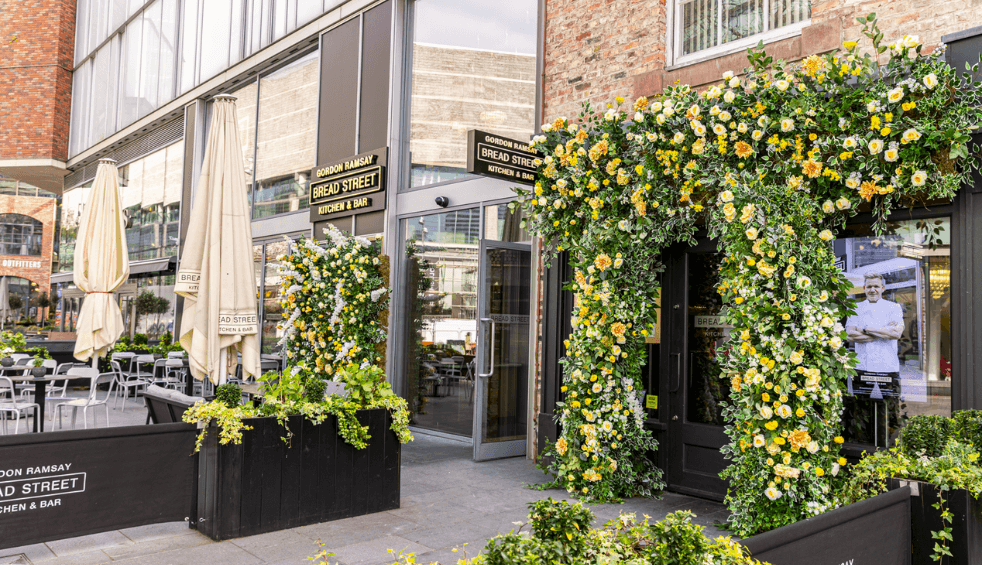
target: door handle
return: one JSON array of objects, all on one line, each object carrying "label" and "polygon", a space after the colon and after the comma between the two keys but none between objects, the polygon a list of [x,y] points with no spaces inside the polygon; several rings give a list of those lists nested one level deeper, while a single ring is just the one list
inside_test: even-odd
[{"label": "door handle", "polygon": [[490,348],[490,371],[487,373],[479,373],[477,377],[489,377],[493,376],[495,364],[494,354],[495,355],[494,349],[495,341],[495,321],[490,318],[481,318],[480,320],[482,323],[487,321],[491,322],[491,327],[490,331],[491,335]]},{"label": "door handle", "polygon": [[672,393],[678,392],[681,382],[681,353],[670,353],[670,357],[671,356],[675,357],[676,361],[676,371],[674,383],[674,386],[671,386],[669,392]]}]

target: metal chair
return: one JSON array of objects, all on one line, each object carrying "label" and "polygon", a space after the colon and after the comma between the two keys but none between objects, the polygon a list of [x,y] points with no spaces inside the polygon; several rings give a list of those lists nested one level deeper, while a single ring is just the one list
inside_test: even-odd
[{"label": "metal chair", "polygon": [[128,365],[126,371],[128,372],[132,371],[133,367],[133,361],[136,356],[136,354],[132,352],[116,352],[111,355],[111,360],[119,361],[121,367],[124,362]]},{"label": "metal chair", "polygon": [[184,364],[182,359],[168,359],[159,361],[164,361],[163,366],[163,379],[155,380],[155,384],[162,383],[165,388],[172,388],[176,390],[180,389],[183,393],[185,388],[185,380],[181,378],[183,374]]},{"label": "metal chair", "polygon": [[[124,390],[123,405],[122,411],[125,412],[126,401],[129,397],[130,388],[135,389],[144,388],[148,387],[150,383],[146,380],[123,372],[118,361],[113,360],[111,363],[112,371],[116,378],[115,385],[114,410],[118,404],[119,390]],[[136,389],[133,395],[136,396]]]},{"label": "metal chair", "polygon": [[172,351],[167,353],[167,358],[170,359],[182,359],[186,357],[186,353],[183,351]]},{"label": "metal chair", "polygon": [[19,433],[19,424],[21,416],[21,411],[34,409],[35,422],[39,416],[39,405],[35,403],[25,402],[17,402],[13,383],[9,377],[0,377],[0,395],[4,395],[9,394],[11,398],[9,401],[5,400],[0,400],[0,416],[3,422],[3,432],[5,436],[7,432],[6,413],[13,413],[16,421],[15,430],[15,434]]},{"label": "metal chair", "polygon": [[[33,395],[34,389],[34,385],[30,383],[25,383],[26,386],[18,386],[21,390],[21,396],[26,399]],[[52,372],[56,371],[58,367],[57,361],[50,359],[46,359],[41,363],[43,368],[52,370]],[[48,383],[45,390],[46,395],[51,394],[53,389],[53,383]],[[27,371],[33,370],[33,365],[31,365]]]},{"label": "metal chair", "polygon": [[[99,374],[97,369],[91,368],[74,368],[69,371],[69,375],[78,378],[91,378],[91,385],[88,397],[74,400],[56,405],[59,429],[62,429],[62,408],[68,407],[72,408],[72,428],[74,430],[78,409],[82,407],[84,426],[87,430],[87,413],[89,409],[104,406],[106,411],[106,426],[109,426],[109,412],[108,399],[113,392],[113,388],[116,378],[116,373],[112,372]],[[102,384],[109,384],[108,388],[100,398],[99,389]],[[95,428],[97,421],[93,415],[93,423]]]}]

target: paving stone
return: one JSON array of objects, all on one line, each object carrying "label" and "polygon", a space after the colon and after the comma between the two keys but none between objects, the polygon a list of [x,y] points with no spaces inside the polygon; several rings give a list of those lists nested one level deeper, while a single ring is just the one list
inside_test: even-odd
[{"label": "paving stone", "polygon": [[163,538],[155,539],[129,545],[110,547],[103,550],[106,554],[116,560],[124,559],[137,556],[157,554],[179,549],[191,548],[214,543],[214,541],[200,533],[194,532],[189,535],[172,536]]},{"label": "paving stone", "polygon": [[189,528],[187,522],[173,522],[148,525],[118,530],[128,538],[137,543],[152,540],[184,535],[197,534],[197,531]]},{"label": "paving stone", "polygon": [[[433,549],[413,542],[405,538],[396,536],[387,536],[343,547],[333,550],[340,561],[350,565],[366,565],[379,562],[381,558],[388,554],[388,550],[402,551],[406,553],[412,552],[418,554],[429,551]],[[395,559],[388,561],[391,563]]]},{"label": "paving stone", "polygon": [[0,565],[30,565],[26,557],[22,554],[20,555],[11,555],[3,557],[0,557]]},{"label": "paving stone", "polygon": [[324,543],[326,548],[332,551],[337,548],[382,537],[394,535],[400,535],[422,528],[419,523],[384,512],[372,515],[296,528],[293,531],[310,540],[319,540]]},{"label": "paving stone", "polygon": [[266,562],[273,562],[288,559],[300,558],[306,560],[306,556],[312,556],[321,550],[317,542],[292,530],[287,530],[251,536],[230,541]]},{"label": "paving stone", "polygon": [[229,542],[222,542],[203,545],[198,547],[173,550],[155,554],[139,556],[113,561],[113,565],[183,565],[196,564],[219,565],[250,565],[263,563],[261,559],[241,548]]},{"label": "paving stone", "polygon": [[99,565],[107,563],[112,563],[112,558],[101,550],[96,550],[66,555],[42,562],[46,565]]},{"label": "paving stone", "polygon": [[55,558],[56,556],[46,544],[41,543],[7,549],[0,549],[0,556],[17,556],[24,555],[30,562],[34,563]]},{"label": "paving stone", "polygon": [[133,544],[134,542],[118,531],[111,531],[68,539],[49,542],[47,544],[55,555],[60,557],[76,553],[80,553],[104,549],[117,546]]}]

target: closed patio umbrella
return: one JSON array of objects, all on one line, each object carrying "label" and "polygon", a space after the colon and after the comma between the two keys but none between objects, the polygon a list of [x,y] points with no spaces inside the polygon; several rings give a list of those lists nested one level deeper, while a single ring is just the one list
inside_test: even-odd
[{"label": "closed patio umbrella", "polygon": [[259,375],[259,351],[256,289],[253,266],[253,247],[243,159],[236,115],[235,98],[228,95],[215,96],[212,120],[199,180],[192,207],[185,247],[182,254],[175,291],[186,298],[180,330],[180,342],[188,353],[190,369],[196,379],[209,378],[215,385],[224,383],[229,373],[234,373],[237,362],[235,352],[241,353],[244,377]]},{"label": "closed patio umbrella", "polygon": [[78,316],[74,356],[78,359],[84,361],[105,355],[124,331],[124,325],[119,307],[112,293],[127,281],[129,274],[128,251],[125,234],[125,221],[120,201],[117,169],[112,159],[101,159],[99,163],[95,179],[80,220],[74,258],[74,282],[78,288],[87,292]]},{"label": "closed patio umbrella", "polygon": [[0,277],[0,329],[2,329],[7,321],[11,314],[11,309],[9,303],[9,288],[8,277]]}]

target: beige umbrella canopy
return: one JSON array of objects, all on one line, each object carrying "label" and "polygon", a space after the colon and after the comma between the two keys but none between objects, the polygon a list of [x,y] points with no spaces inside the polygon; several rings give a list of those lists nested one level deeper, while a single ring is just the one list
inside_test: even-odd
[{"label": "beige umbrella canopy", "polygon": [[77,359],[84,361],[105,355],[124,331],[124,325],[119,307],[112,293],[127,281],[129,274],[128,252],[125,234],[125,221],[120,201],[117,169],[113,160],[104,158],[99,163],[95,179],[81,217],[74,256],[74,281],[77,287],[87,293],[78,316],[77,337],[74,354]]},{"label": "beige umbrella canopy", "polygon": [[250,211],[247,199],[244,166],[237,124],[235,98],[226,94],[215,97],[211,125],[199,182],[197,186],[175,291],[186,298],[180,330],[180,343],[188,351],[191,373],[198,379],[209,378],[214,384],[222,384],[237,363],[233,348],[241,353],[244,377],[259,375],[259,349]]}]

